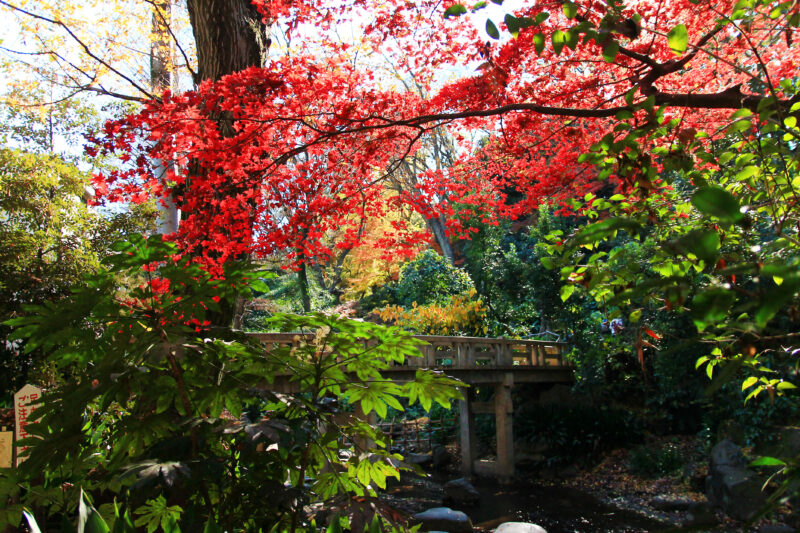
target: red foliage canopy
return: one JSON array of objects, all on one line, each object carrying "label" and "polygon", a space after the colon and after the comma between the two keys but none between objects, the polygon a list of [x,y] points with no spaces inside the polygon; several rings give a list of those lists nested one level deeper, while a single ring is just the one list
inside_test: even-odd
[{"label": "red foliage canopy", "polygon": [[[502,35],[490,45],[464,18],[446,18],[442,15],[462,11],[452,3],[354,0],[350,3],[256,1],[264,17],[300,40],[299,52],[270,59],[266,65],[200,84],[196,91],[163,96],[132,116],[110,123],[95,141],[104,152],[118,154],[127,166],[94,179],[98,192],[109,201],[175,196],[184,214],[178,240],[214,264],[244,253],[265,254],[286,249],[296,261],[325,260],[333,251],[321,239],[328,230],[344,228],[346,237],[338,246],[357,246],[364,215],[376,216],[403,203],[427,216],[476,206],[487,221],[524,215],[543,201],[563,200],[599,187],[595,170],[577,159],[601,139],[610,140],[657,118],[642,102],[664,107],[664,121],[675,119],[674,135],[648,139],[646,144],[678,146],[689,131],[705,130],[712,139],[734,108],[756,109],[764,96],[785,97],[780,82],[798,75],[791,5],[742,7],[731,1],[640,1],[627,3],[536,1],[506,16]],[[420,139],[433,128],[445,125],[455,136],[460,154],[454,166],[423,172],[415,192],[389,196],[383,189],[384,179],[397,162],[421,149]],[[364,35],[358,43],[332,43],[328,30],[347,18],[361,22]],[[371,60],[359,61],[358,56],[391,58],[393,73],[412,81],[403,85],[381,75]],[[424,238],[400,228],[386,239],[403,247]],[[608,175],[613,188],[631,192],[637,176]],[[152,159],[175,162],[167,176],[153,176]],[[466,73],[445,84],[435,82],[448,65]],[[630,151],[640,158],[643,146],[631,145]],[[481,143],[474,140],[475,131],[483,132]],[[460,231],[453,216],[451,231]]]}]

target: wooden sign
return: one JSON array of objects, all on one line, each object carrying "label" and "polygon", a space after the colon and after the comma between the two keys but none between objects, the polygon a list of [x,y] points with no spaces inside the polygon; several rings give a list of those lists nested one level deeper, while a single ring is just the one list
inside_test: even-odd
[{"label": "wooden sign", "polygon": [[[42,390],[29,384],[25,384],[14,396],[14,403],[16,427],[16,440],[18,441],[29,436],[25,429],[29,417],[35,408],[35,404],[41,400]],[[25,455],[28,449],[28,446],[18,446],[16,452],[17,459],[15,464],[18,466],[26,459]]]},{"label": "wooden sign", "polygon": [[0,432],[0,468],[11,468],[13,465],[12,458],[13,460],[13,437],[14,435],[12,431],[7,431],[5,425]]}]

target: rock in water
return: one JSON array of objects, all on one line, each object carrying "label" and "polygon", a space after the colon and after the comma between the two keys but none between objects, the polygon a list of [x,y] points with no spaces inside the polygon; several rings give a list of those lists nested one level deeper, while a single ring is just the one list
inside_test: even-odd
[{"label": "rock in water", "polygon": [[545,529],[538,525],[530,523],[518,522],[507,522],[500,525],[495,531],[495,533],[548,533]]},{"label": "rock in water", "polygon": [[459,478],[450,481],[445,484],[443,488],[444,492],[443,503],[450,505],[459,506],[463,505],[468,506],[473,506],[480,503],[480,494],[466,478]]},{"label": "rock in water", "polygon": [[766,495],[761,489],[764,482],[758,475],[745,467],[746,462],[739,447],[729,440],[725,439],[719,443],[712,449],[709,466],[709,475],[706,480],[706,491],[709,501],[721,508],[727,514],[733,518],[744,521],[753,517],[766,501]]},{"label": "rock in water", "polygon": [[451,533],[472,533],[473,529],[472,524],[469,518],[465,513],[445,507],[440,507],[429,509],[420,513],[415,514],[412,518],[412,522],[416,524],[422,524],[422,531],[445,531]]}]

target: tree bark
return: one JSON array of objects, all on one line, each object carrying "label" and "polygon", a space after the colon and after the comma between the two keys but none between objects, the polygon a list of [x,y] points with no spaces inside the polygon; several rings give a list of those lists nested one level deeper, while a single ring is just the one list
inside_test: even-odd
[{"label": "tree bark", "polygon": [[[262,22],[262,17],[249,0],[187,0],[187,6],[196,46],[198,67],[194,82],[199,85],[203,80],[218,80],[222,77],[252,67],[263,66],[270,43],[268,35],[269,27]],[[241,327],[241,316],[237,311],[245,306],[239,295],[233,304],[222,305],[219,313],[213,313],[210,318],[213,323],[228,326]],[[218,116],[219,127],[223,135],[233,135],[232,123],[223,116]],[[235,194],[235,191],[220,191],[220,194]]]},{"label": "tree bark", "polygon": [[302,306],[305,313],[309,313],[311,310],[310,291],[307,270],[307,266],[305,260],[300,265],[297,273],[298,277],[298,283],[300,291],[301,301]]},{"label": "tree bark", "polygon": [[262,21],[262,17],[249,0],[187,0],[187,6],[196,43],[198,69],[196,83],[209,79],[217,80],[223,76],[254,66],[262,66],[269,46],[268,28]]}]

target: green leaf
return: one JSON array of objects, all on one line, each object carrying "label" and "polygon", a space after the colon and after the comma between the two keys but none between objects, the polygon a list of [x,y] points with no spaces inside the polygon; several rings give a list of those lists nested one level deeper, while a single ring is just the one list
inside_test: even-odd
[{"label": "green leaf", "polygon": [[700,293],[693,299],[691,307],[693,318],[698,330],[703,331],[707,326],[718,322],[724,319],[735,300],[735,296],[732,291],[721,288],[713,288]]},{"label": "green leaf", "polygon": [[604,239],[614,236],[618,230],[624,230],[633,236],[643,228],[640,224],[632,220],[621,217],[611,217],[587,226],[586,226],[577,233],[570,244],[575,245],[595,243]]},{"label": "green leaf", "polygon": [[488,35],[494,39],[499,39],[500,37],[499,31],[495,24],[489,19],[487,19],[486,26],[486,31]]},{"label": "green leaf", "polygon": [[544,49],[545,45],[545,38],[543,33],[538,33],[533,36],[533,41],[535,52],[536,50],[537,55],[541,55]]},{"label": "green leaf", "polygon": [[756,383],[758,382],[758,378],[754,376],[751,376],[744,380],[742,384],[741,390],[743,391],[752,386]]},{"label": "green leaf", "polygon": [[557,55],[560,54],[563,48],[566,43],[566,33],[560,30],[557,30],[552,34],[551,38],[553,49]]},{"label": "green leaf", "polygon": [[457,17],[467,13],[468,11],[466,7],[460,4],[454,4],[445,10],[444,15],[445,19],[452,17]]},{"label": "green leaf", "polygon": [[79,504],[78,525],[77,529],[78,533],[109,533],[110,529],[102,517],[93,506],[89,504],[82,489],[80,493]]},{"label": "green leaf", "polygon": [[727,190],[714,186],[700,188],[692,197],[691,202],[701,212],[708,215],[714,216],[724,221],[731,222],[736,222],[741,220],[744,216],[740,209],[739,202]]},{"label": "green leaf", "polygon": [[23,515],[32,533],[42,533],[34,517],[28,510],[24,510]]},{"label": "green leaf", "polygon": [[505,14],[504,21],[507,27],[509,32],[516,38],[518,35],[520,30],[520,26],[519,19],[510,14]]},{"label": "green leaf", "polygon": [[772,457],[762,456],[750,462],[748,466],[785,466],[786,464],[785,462],[777,458]]},{"label": "green leaf", "polygon": [[762,295],[760,295],[757,301],[758,309],[755,314],[756,323],[763,329],[767,324],[783,306],[793,298],[800,288],[800,278],[795,276],[784,278],[782,285],[772,287]]},{"label": "green leaf", "polygon": [[204,528],[203,533],[223,533],[223,529],[215,522],[213,518],[210,517],[206,523]]},{"label": "green leaf", "polygon": [[610,63],[614,61],[619,51],[619,43],[615,40],[612,39],[603,47],[602,54],[604,60]]},{"label": "green leaf", "polygon": [[576,17],[578,9],[577,5],[573,2],[567,1],[562,6],[562,10],[567,19],[572,19]]},{"label": "green leaf", "polygon": [[575,290],[575,284],[566,284],[561,287],[560,292],[560,296],[562,301],[566,301],[573,293]]},{"label": "green leaf", "polygon": [[720,241],[719,234],[715,231],[708,229],[698,229],[692,231],[669,244],[673,244],[679,253],[692,253],[698,258],[710,263],[715,263],[719,254],[720,246]]},{"label": "green leaf", "polygon": [[670,30],[667,36],[669,47],[676,55],[681,55],[686,51],[688,44],[688,32],[686,26],[683,24],[679,24]]}]

